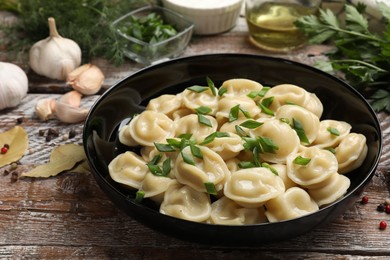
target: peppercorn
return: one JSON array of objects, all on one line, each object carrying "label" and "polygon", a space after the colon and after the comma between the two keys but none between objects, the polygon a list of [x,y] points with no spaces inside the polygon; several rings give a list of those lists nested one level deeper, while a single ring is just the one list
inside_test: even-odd
[{"label": "peppercorn", "polygon": [[6,154],[8,152],[8,148],[4,146],[3,146],[0,151],[1,154]]},{"label": "peppercorn", "polygon": [[50,128],[48,131],[48,135],[53,135],[51,136],[58,137],[59,135],[59,131],[56,129]]},{"label": "peppercorn", "polygon": [[12,182],[16,182],[18,179],[18,173],[14,171],[15,172],[12,172],[10,180]]},{"label": "peppercorn", "polygon": [[387,224],[386,221],[380,221],[379,226],[380,229],[383,230],[387,228]]},{"label": "peppercorn", "polygon": [[24,119],[23,117],[20,117],[16,119],[17,124],[19,124],[23,123]]},{"label": "peppercorn", "polygon": [[377,207],[377,211],[382,212],[386,211],[385,210],[385,204],[383,203],[379,204]]},{"label": "peppercorn", "polygon": [[72,128],[69,132],[69,137],[70,139],[75,137],[76,135],[76,131],[73,129]]},{"label": "peppercorn", "polygon": [[10,148],[9,144],[4,144],[3,147],[6,147],[8,150]]},{"label": "peppercorn", "polygon": [[52,137],[49,135],[47,135],[45,139],[47,141],[45,142],[50,142]]},{"label": "peppercorn", "polygon": [[366,196],[362,197],[361,202],[363,204],[367,204],[369,199],[367,198],[369,197]]},{"label": "peppercorn", "polygon": [[3,175],[3,176],[7,176],[9,173],[9,171],[8,170],[4,170]]},{"label": "peppercorn", "polygon": [[40,129],[38,133],[40,137],[41,136],[44,136],[45,132],[45,130],[44,129]]},{"label": "peppercorn", "polygon": [[390,214],[390,205],[385,205],[385,212],[388,214]]}]

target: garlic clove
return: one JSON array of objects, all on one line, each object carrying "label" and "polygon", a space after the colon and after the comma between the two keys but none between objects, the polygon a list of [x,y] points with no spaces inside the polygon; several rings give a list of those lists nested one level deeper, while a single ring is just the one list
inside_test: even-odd
[{"label": "garlic clove", "polygon": [[69,73],[67,79],[67,83],[73,87],[76,90],[85,95],[92,95],[97,93],[101,89],[104,79],[104,75],[102,71],[95,65],[91,64],[85,64],[75,69]]},{"label": "garlic clove", "polygon": [[50,17],[48,20],[50,32],[50,36],[47,38],[36,42],[31,48],[29,54],[29,61],[31,69],[36,73],[53,79],[64,80],[66,79],[67,75],[81,64],[81,50],[78,44],[74,41],[70,39],[62,37],[58,34],[54,18]]},{"label": "garlic clove", "polygon": [[54,118],[55,102],[54,98],[46,98],[38,100],[38,101],[35,108],[35,112],[39,118],[43,121],[46,121],[50,119],[50,118]]},{"label": "garlic clove", "polygon": [[70,105],[63,102],[57,100],[55,103],[55,114],[57,118],[61,121],[65,123],[78,123],[84,121],[88,113],[88,110],[83,108],[77,107],[73,107]]},{"label": "garlic clove", "polygon": [[82,94],[75,90],[68,92],[61,96],[58,101],[69,105],[73,107],[79,107],[81,103]]}]

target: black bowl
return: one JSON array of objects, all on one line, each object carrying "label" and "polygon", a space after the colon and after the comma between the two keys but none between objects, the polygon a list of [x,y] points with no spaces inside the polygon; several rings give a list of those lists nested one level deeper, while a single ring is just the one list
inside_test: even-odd
[{"label": "black bowl", "polygon": [[[184,239],[206,243],[248,245],[264,242],[278,241],[298,236],[311,230],[321,224],[326,223],[339,216],[356,201],[374,174],[379,161],[382,145],[382,137],[379,123],[371,107],[359,93],[346,83],[326,73],[306,65],[282,59],[262,56],[238,54],[216,54],[182,58],[145,68],[119,82],[104,93],[95,103],[86,119],[83,136],[84,147],[93,174],[97,182],[115,204],[135,219],[155,229]],[[117,142],[117,131],[122,121],[136,113],[142,112],[150,99],[165,93],[176,93],[191,85],[204,84],[207,76],[213,80],[217,86],[225,80],[233,78],[247,78],[269,86],[284,83],[291,83],[302,87],[318,96],[324,105],[324,112],[321,119],[333,119],[346,121],[352,125],[352,131],[363,134],[367,137],[368,153],[363,165],[348,175],[351,180],[351,185],[344,197],[314,213],[298,218],[282,222],[240,226],[217,225],[191,222],[160,214],[154,205],[146,201],[141,204],[134,201],[135,193],[124,188],[110,178],[107,166],[114,157],[126,149]]]}]

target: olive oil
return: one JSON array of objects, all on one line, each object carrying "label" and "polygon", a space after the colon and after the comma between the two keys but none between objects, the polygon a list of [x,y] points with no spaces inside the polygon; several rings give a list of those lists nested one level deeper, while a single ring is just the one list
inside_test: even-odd
[{"label": "olive oil", "polygon": [[265,2],[248,9],[247,10],[246,16],[251,42],[257,46],[264,49],[274,51],[288,51],[303,46],[306,42],[306,36],[294,26],[294,22],[300,17],[316,13],[318,9],[317,7],[309,7],[293,3],[285,3]]}]

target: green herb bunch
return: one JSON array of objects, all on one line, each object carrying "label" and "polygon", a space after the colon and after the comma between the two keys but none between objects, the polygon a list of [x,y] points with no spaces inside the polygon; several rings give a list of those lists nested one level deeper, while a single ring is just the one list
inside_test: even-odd
[{"label": "green herb bunch", "polygon": [[296,22],[296,26],[304,32],[308,37],[311,44],[318,44],[326,42],[333,42],[335,47],[333,50],[327,53],[329,60],[325,61],[318,61],[316,65],[319,68],[327,72],[342,72],[346,80],[369,100],[372,106],[377,112],[382,111],[390,112],[390,10],[383,2],[381,8],[383,15],[383,19],[385,23],[385,31],[381,34],[374,33],[369,27],[368,19],[365,15],[366,6],[360,3],[355,7],[351,5],[345,5],[345,20],[343,24],[331,10],[320,10],[318,16],[311,15],[302,17]]},{"label": "green herb bunch", "polygon": [[9,28],[1,28],[7,34],[7,40],[12,44],[8,44],[8,51],[12,53],[18,52],[22,53],[28,50],[32,44],[47,37],[49,32],[48,25],[48,17],[55,17],[58,30],[61,36],[71,39],[78,43],[83,52],[83,59],[87,60],[93,57],[101,57],[107,59],[115,64],[120,64],[124,61],[124,57],[114,32],[109,26],[114,20],[128,12],[146,4],[147,0],[128,0],[124,1],[116,0],[68,0],[64,1],[42,0],[0,0],[7,2],[13,2],[3,8],[13,11],[19,17],[19,22]]}]

